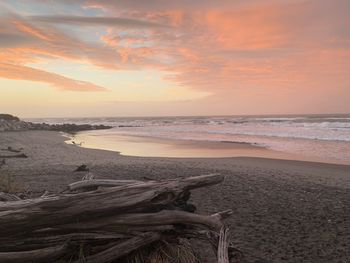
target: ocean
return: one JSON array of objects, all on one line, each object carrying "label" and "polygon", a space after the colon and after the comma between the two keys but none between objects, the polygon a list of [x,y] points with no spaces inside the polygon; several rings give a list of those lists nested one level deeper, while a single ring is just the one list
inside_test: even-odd
[{"label": "ocean", "polygon": [[325,162],[350,164],[350,114],[341,114],[339,115],[306,115],[284,116],[212,116],[190,117],[122,117],[88,118],[61,118],[27,119],[27,121],[52,123],[103,124],[113,126],[113,129],[101,131],[90,131],[82,133],[102,139],[116,135],[136,136],[185,141],[220,142],[230,142],[245,143],[270,149],[277,152],[288,153],[302,157],[299,159],[308,159]]}]

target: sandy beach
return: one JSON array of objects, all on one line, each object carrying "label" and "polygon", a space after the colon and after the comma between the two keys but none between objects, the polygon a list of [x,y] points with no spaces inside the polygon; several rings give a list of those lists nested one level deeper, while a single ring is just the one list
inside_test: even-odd
[{"label": "sandy beach", "polygon": [[[64,143],[66,139],[59,132],[36,131],[0,133],[0,148],[4,149],[10,147],[17,149],[22,148],[28,158],[24,159],[15,158],[8,159],[0,171],[1,175],[10,175],[18,189],[24,189],[34,196],[42,193],[46,190],[56,193],[64,189],[67,184],[81,179],[84,174],[73,172],[78,165],[86,164],[97,178],[124,179],[160,179],[192,176],[214,172],[226,175],[225,183],[210,188],[195,191],[192,197],[192,201],[202,213],[210,213],[231,208],[235,213],[227,220],[232,230],[232,240],[236,247],[244,253],[246,262],[350,262],[350,166],[309,162],[246,157],[224,158],[164,158],[124,156],[112,151],[88,149]],[[211,262],[212,256],[211,251],[207,250],[202,262]],[[7,152],[1,150],[2,155]]]},{"label": "sandy beach", "polygon": [[82,263],[350,263],[350,0],[237,0],[197,1],[87,0],[65,1],[31,0],[23,1],[0,0],[0,263]]}]

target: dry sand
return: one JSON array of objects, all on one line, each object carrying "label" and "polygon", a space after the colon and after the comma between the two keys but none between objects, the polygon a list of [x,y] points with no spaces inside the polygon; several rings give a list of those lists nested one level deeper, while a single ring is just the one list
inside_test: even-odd
[{"label": "dry sand", "polygon": [[[350,262],[350,166],[257,158],[197,158],[154,158],[122,156],[115,152],[87,149],[65,144],[62,136],[55,132],[35,131],[31,132],[0,132],[0,148],[24,148],[23,152],[30,158],[24,159],[7,159],[6,164],[0,171],[1,176],[6,174],[12,176],[16,184],[22,188],[28,189],[35,195],[47,190],[53,192],[61,191],[68,184],[81,178],[84,174],[72,172],[78,165],[87,164],[97,178],[132,179],[141,179],[145,177],[156,179],[183,177],[216,172],[227,175],[225,182],[207,189],[196,190],[191,199],[201,212],[210,213],[231,208],[235,212],[228,222],[232,227],[232,241],[246,256],[246,262]],[[206,262],[213,262],[208,251]],[[0,151],[1,155],[8,152]]]}]

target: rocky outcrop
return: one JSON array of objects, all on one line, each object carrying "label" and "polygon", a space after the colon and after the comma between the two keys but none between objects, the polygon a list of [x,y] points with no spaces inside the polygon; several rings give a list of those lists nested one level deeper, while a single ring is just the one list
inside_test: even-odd
[{"label": "rocky outcrop", "polygon": [[81,124],[53,124],[53,125],[45,123],[35,123],[22,121],[18,118],[14,116],[7,114],[0,114],[0,131],[17,131],[36,130],[59,131],[70,133],[73,133],[81,131],[89,130],[108,129],[112,128],[112,126],[99,125]]},{"label": "rocky outcrop", "polygon": [[0,120],[13,121],[19,121],[21,120],[17,117],[9,114],[0,114]]}]

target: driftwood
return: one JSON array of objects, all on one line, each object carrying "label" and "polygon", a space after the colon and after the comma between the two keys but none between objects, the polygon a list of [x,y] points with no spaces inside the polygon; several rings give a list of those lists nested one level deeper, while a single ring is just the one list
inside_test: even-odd
[{"label": "driftwood", "polygon": [[23,149],[23,148],[18,149],[18,150],[11,147],[12,146],[7,146],[9,147],[5,149],[0,149],[3,151],[7,151],[16,153],[20,153]]},{"label": "driftwood", "polygon": [[16,201],[21,200],[18,196],[13,194],[2,192],[0,192],[0,201],[4,202],[5,201]]},{"label": "driftwood", "polygon": [[220,232],[218,248],[218,254],[217,252],[218,259],[218,263],[229,263],[228,245],[229,245],[228,239],[229,233],[227,228],[223,227],[222,227]]},{"label": "driftwood", "polygon": [[0,158],[28,158],[28,156],[26,154],[22,153],[21,154],[11,155],[0,155]]},{"label": "driftwood", "polygon": [[181,239],[195,238],[206,239],[212,244],[217,253],[219,263],[229,263],[229,250],[235,249],[229,244],[228,231],[221,221],[233,212],[229,210],[210,215],[202,215],[189,212],[187,202],[190,196],[190,190],[219,183],[224,179],[222,175],[212,174],[203,176],[193,177],[178,180],[160,181],[110,180],[94,180],[92,176],[86,178],[91,180],[85,180],[71,184],[64,193],[57,195],[45,194],[39,198],[34,199],[20,200],[12,195],[7,196],[3,195],[4,202],[0,202],[0,262],[94,262],[98,263],[117,262],[122,259],[140,251],[147,251],[157,244],[164,242],[172,244],[179,243]]}]

